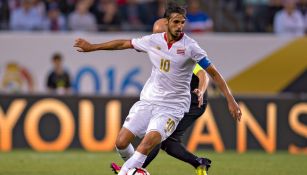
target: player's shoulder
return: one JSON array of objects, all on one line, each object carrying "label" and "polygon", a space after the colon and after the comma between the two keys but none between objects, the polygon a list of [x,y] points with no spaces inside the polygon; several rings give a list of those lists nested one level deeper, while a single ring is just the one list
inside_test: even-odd
[{"label": "player's shoulder", "polygon": [[152,34],[144,35],[144,37],[156,38],[159,37],[163,36],[163,33],[154,33]]},{"label": "player's shoulder", "polygon": [[152,40],[150,41],[157,40],[161,40],[163,37],[163,33],[153,33],[155,34],[150,34],[142,36],[141,38],[147,40]]},{"label": "player's shoulder", "polygon": [[189,44],[198,43],[196,41],[185,33],[184,34],[183,39],[185,40],[183,41]]},{"label": "player's shoulder", "polygon": [[199,47],[198,42],[194,40],[194,39],[189,36],[185,34],[184,35],[183,40],[184,44],[186,47],[187,48],[193,50],[196,46],[196,48]]},{"label": "player's shoulder", "polygon": [[151,37],[151,39],[163,39],[163,37],[164,33],[155,33],[150,35]]}]

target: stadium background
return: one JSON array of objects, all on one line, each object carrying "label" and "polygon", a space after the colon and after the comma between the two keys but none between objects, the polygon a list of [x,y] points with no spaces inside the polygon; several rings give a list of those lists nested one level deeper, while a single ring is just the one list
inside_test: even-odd
[{"label": "stadium background", "polygon": [[[132,104],[137,100],[141,89],[150,74],[151,66],[146,55],[132,50],[112,52],[77,53],[72,46],[77,37],[85,38],[92,42],[100,42],[113,39],[138,37],[149,33],[154,20],[162,15],[158,13],[163,7],[164,1],[120,1],[100,0],[68,1],[0,0],[0,7],[0,125],[0,174],[110,174],[107,166],[113,160],[121,162],[114,152],[114,144],[116,136]],[[213,167],[212,174],[248,174],[306,174],[307,152],[307,39],[304,34],[288,33],[274,33],[274,16],[282,7],[282,1],[250,1],[205,0],[197,2],[201,11],[206,13],[208,20],[201,21],[203,28],[197,29],[198,23],[194,26],[192,22],[188,23],[187,33],[197,40],[200,46],[206,50],[213,62],[222,73],[239,102],[243,114],[241,123],[236,123],[230,118],[225,101],[213,83],[209,88],[209,106],[206,112],[185,135],[184,142],[188,149],[202,155],[208,155],[217,162]],[[48,92],[46,85],[47,74],[52,70],[51,56],[55,53],[61,53],[64,66],[71,76],[71,92],[64,95],[62,90],[55,93]],[[33,10],[42,9],[43,22],[32,28],[14,28],[10,21],[14,11],[29,1]],[[149,169],[152,174],[181,174],[194,173],[190,166],[161,154]],[[89,12],[95,16],[95,28],[73,28],[69,21],[77,3],[88,3]],[[46,27],[52,10],[59,10],[65,19],[64,27],[55,29]],[[104,7],[116,7],[113,23],[106,23],[98,20],[102,12],[107,13]],[[306,1],[300,0],[296,7],[305,15],[307,5]],[[191,6],[195,1],[179,1]],[[137,21],[130,18],[134,11]],[[168,172],[160,171],[166,168],[173,169]]]}]

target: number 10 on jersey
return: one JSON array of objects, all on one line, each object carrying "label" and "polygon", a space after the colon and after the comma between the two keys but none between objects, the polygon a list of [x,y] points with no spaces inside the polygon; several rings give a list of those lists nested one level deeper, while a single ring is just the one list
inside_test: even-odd
[{"label": "number 10 on jersey", "polygon": [[170,68],[170,60],[165,59],[161,59],[160,66],[160,70],[165,72],[169,72]]}]

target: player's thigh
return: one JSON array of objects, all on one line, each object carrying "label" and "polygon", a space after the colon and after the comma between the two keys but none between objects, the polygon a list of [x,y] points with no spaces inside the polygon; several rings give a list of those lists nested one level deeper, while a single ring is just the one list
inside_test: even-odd
[{"label": "player's thigh", "polygon": [[161,137],[161,142],[168,138],[174,131],[178,124],[181,118],[183,117],[184,113],[183,111],[178,110],[174,110],[167,108],[169,109],[162,110],[164,109],[158,109],[159,112],[155,113],[150,122],[147,129],[146,133],[148,133],[152,131],[156,131],[160,133]]},{"label": "player's thigh", "polygon": [[147,127],[149,123],[152,116],[152,115],[151,111],[152,107],[151,105],[147,103],[142,101],[138,101],[138,102],[134,104],[130,111],[128,116],[127,116],[123,125],[124,126],[122,127],[127,129],[136,136],[140,138],[141,138],[145,135]]}]

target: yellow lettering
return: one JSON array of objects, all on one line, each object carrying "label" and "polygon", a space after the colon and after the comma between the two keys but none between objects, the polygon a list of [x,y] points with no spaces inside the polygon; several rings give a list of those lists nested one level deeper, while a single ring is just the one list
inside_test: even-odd
[{"label": "yellow lettering", "polygon": [[80,108],[79,115],[80,113],[79,125],[80,129],[79,127],[80,134],[79,132],[80,141],[84,148],[89,151],[111,151],[114,149],[115,141],[120,129],[121,120],[121,105],[119,101],[118,100],[114,100],[109,102],[106,107],[106,122],[105,126],[106,126],[105,138],[101,141],[97,141],[94,136],[94,109],[93,105],[90,101],[86,100],[82,100],[79,107]]},{"label": "yellow lettering", "polygon": [[10,151],[12,148],[12,131],[15,125],[26,105],[26,100],[20,99],[18,99],[13,101],[8,110],[7,115],[5,115],[1,107],[0,108],[0,151]]},{"label": "yellow lettering", "polygon": [[[194,152],[197,148],[198,144],[213,144],[215,151],[219,152],[223,152],[224,150],[224,145],[223,143],[215,121],[210,106],[208,105],[206,110],[204,114],[198,119],[193,129],[190,139],[188,143],[187,148],[189,151]],[[202,131],[203,131],[205,126],[209,127],[208,128],[208,134],[203,134]]]},{"label": "yellow lettering", "polygon": [[[35,103],[29,111],[26,116],[24,125],[25,133],[25,137],[31,147],[38,151],[63,151],[69,146],[73,139],[75,127],[74,122],[73,115],[69,108],[62,102],[58,100],[54,99],[45,99]],[[60,133],[56,140],[47,142],[42,139],[39,133],[39,125],[40,119],[47,113],[53,113],[59,119],[60,125]]]},{"label": "yellow lettering", "polygon": [[267,115],[267,137],[265,133],[254,118],[255,118],[248,109],[243,103],[240,103],[240,107],[243,115],[240,122],[237,123],[237,151],[241,153],[245,152],[246,151],[247,143],[247,128],[249,128],[251,132],[259,142],[262,147],[263,147],[265,151],[271,153],[275,152],[276,148],[276,105],[272,103],[268,104]]},{"label": "yellow lettering", "polygon": [[[305,103],[301,103],[296,105],[291,109],[289,119],[289,124],[293,131],[302,136],[305,138],[307,138],[307,126],[300,123],[299,118],[301,114],[307,114],[307,104]],[[303,153],[307,154],[307,147],[301,148],[300,148],[293,144],[291,144],[288,149],[289,152],[293,154]]]}]

